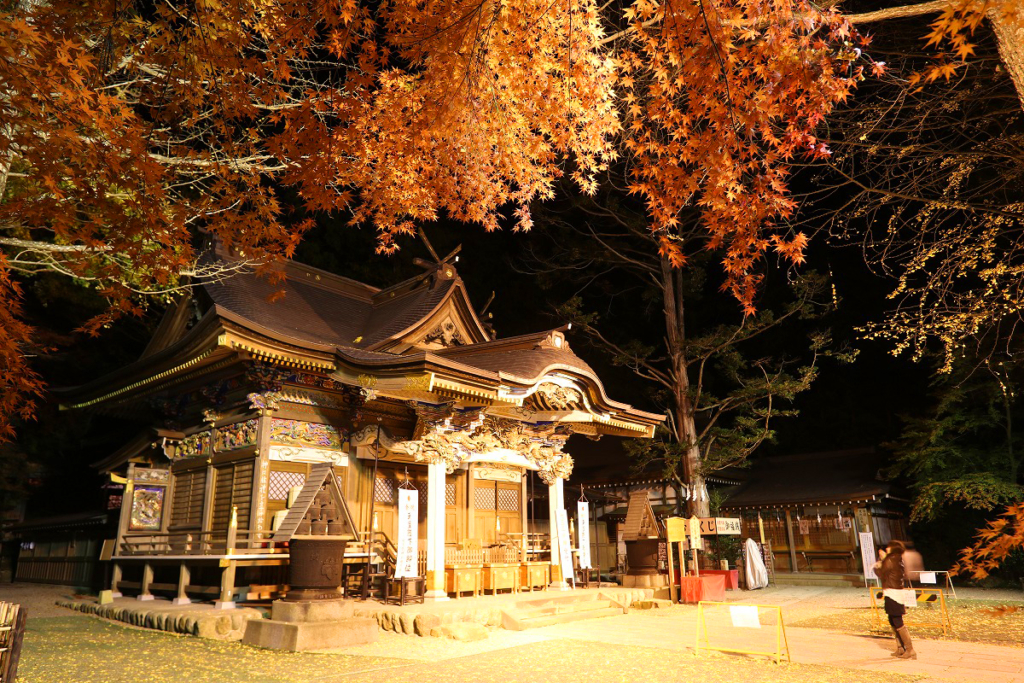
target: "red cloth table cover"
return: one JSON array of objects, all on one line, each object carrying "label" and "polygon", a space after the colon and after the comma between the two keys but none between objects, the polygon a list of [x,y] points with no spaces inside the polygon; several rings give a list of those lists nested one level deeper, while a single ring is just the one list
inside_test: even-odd
[{"label": "red cloth table cover", "polygon": [[702,572],[701,576],[690,576],[680,577],[680,602],[695,603],[701,601],[724,601],[725,595],[725,577],[721,575],[705,575]]},{"label": "red cloth table cover", "polygon": [[701,569],[701,575],[720,575],[725,577],[725,590],[735,590],[739,588],[739,571],[734,569],[726,570],[707,570]]}]

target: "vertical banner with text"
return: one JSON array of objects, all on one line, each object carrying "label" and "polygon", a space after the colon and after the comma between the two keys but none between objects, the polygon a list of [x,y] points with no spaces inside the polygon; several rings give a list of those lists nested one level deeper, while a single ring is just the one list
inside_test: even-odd
[{"label": "vertical banner with text", "polygon": [[861,555],[862,555],[863,570],[865,581],[877,578],[874,571],[875,556],[875,552],[872,532],[860,532],[859,535]]},{"label": "vertical banner with text", "polygon": [[571,545],[571,540],[568,527],[568,517],[565,509],[558,509],[556,513],[557,519],[556,518],[558,540],[559,560],[562,576],[564,581],[572,580],[575,588],[574,568],[573,565]]},{"label": "vertical banner with text", "polygon": [[591,568],[591,550],[589,520],[589,504],[585,501],[578,501],[577,506],[577,520],[579,559],[581,568]]},{"label": "vertical banner with text", "polygon": [[418,490],[399,488],[397,555],[395,574],[395,578],[414,577],[419,576],[417,559],[418,539]]}]

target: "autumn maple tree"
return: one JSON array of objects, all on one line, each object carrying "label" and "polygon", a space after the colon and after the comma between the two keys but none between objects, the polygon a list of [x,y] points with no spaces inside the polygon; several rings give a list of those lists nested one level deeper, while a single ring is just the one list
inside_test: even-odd
[{"label": "autumn maple tree", "polygon": [[[786,225],[796,208],[788,195],[789,165],[796,159],[828,157],[817,129],[868,70],[883,68],[860,53],[866,42],[832,4],[798,0],[642,0],[599,4],[593,0],[475,0],[417,1],[212,0],[145,2],[7,0],[0,9],[0,305],[5,324],[0,329],[0,437],[10,436],[12,414],[28,415],[41,386],[24,360],[33,336],[18,316],[18,280],[37,272],[58,272],[96,290],[110,302],[109,312],[88,326],[93,333],[115,316],[140,313],[147,299],[249,267],[273,276],[278,261],[290,255],[308,223],[289,221],[276,189],[291,185],[308,212],[341,212],[379,231],[381,251],[391,251],[419,223],[445,215],[493,230],[509,219],[518,230],[531,227],[530,202],[550,197],[559,178],[569,175],[583,192],[592,192],[610,161],[625,157],[632,166],[631,188],[645,200],[661,253],[678,267],[684,260],[675,242],[676,213],[682,205],[699,207],[710,246],[724,250],[728,287],[750,311],[762,256],[770,249],[797,263],[806,238]],[[204,260],[202,244],[213,237],[239,258],[234,265]],[[962,51],[953,26],[939,38]],[[978,2],[956,4],[955,16],[966,16]]]}]

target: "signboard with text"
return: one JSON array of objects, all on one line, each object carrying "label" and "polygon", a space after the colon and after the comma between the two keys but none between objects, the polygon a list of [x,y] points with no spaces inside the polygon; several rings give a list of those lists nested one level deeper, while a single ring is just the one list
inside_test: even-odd
[{"label": "signboard with text", "polygon": [[581,568],[591,568],[591,550],[589,520],[589,504],[585,501],[578,501],[577,508],[578,557]]},{"label": "signboard with text", "polygon": [[395,578],[418,577],[417,555],[418,539],[418,491],[414,489],[408,489],[398,488],[398,524],[397,555],[395,571]]}]

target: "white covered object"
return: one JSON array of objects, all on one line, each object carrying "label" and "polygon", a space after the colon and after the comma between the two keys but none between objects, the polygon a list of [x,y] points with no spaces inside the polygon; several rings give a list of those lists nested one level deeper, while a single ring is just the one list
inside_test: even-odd
[{"label": "white covered object", "polygon": [[746,560],[745,563],[745,571],[746,585],[748,589],[757,589],[767,587],[769,582],[768,577],[768,572],[762,559],[760,550],[753,539],[749,538],[745,541]]}]

